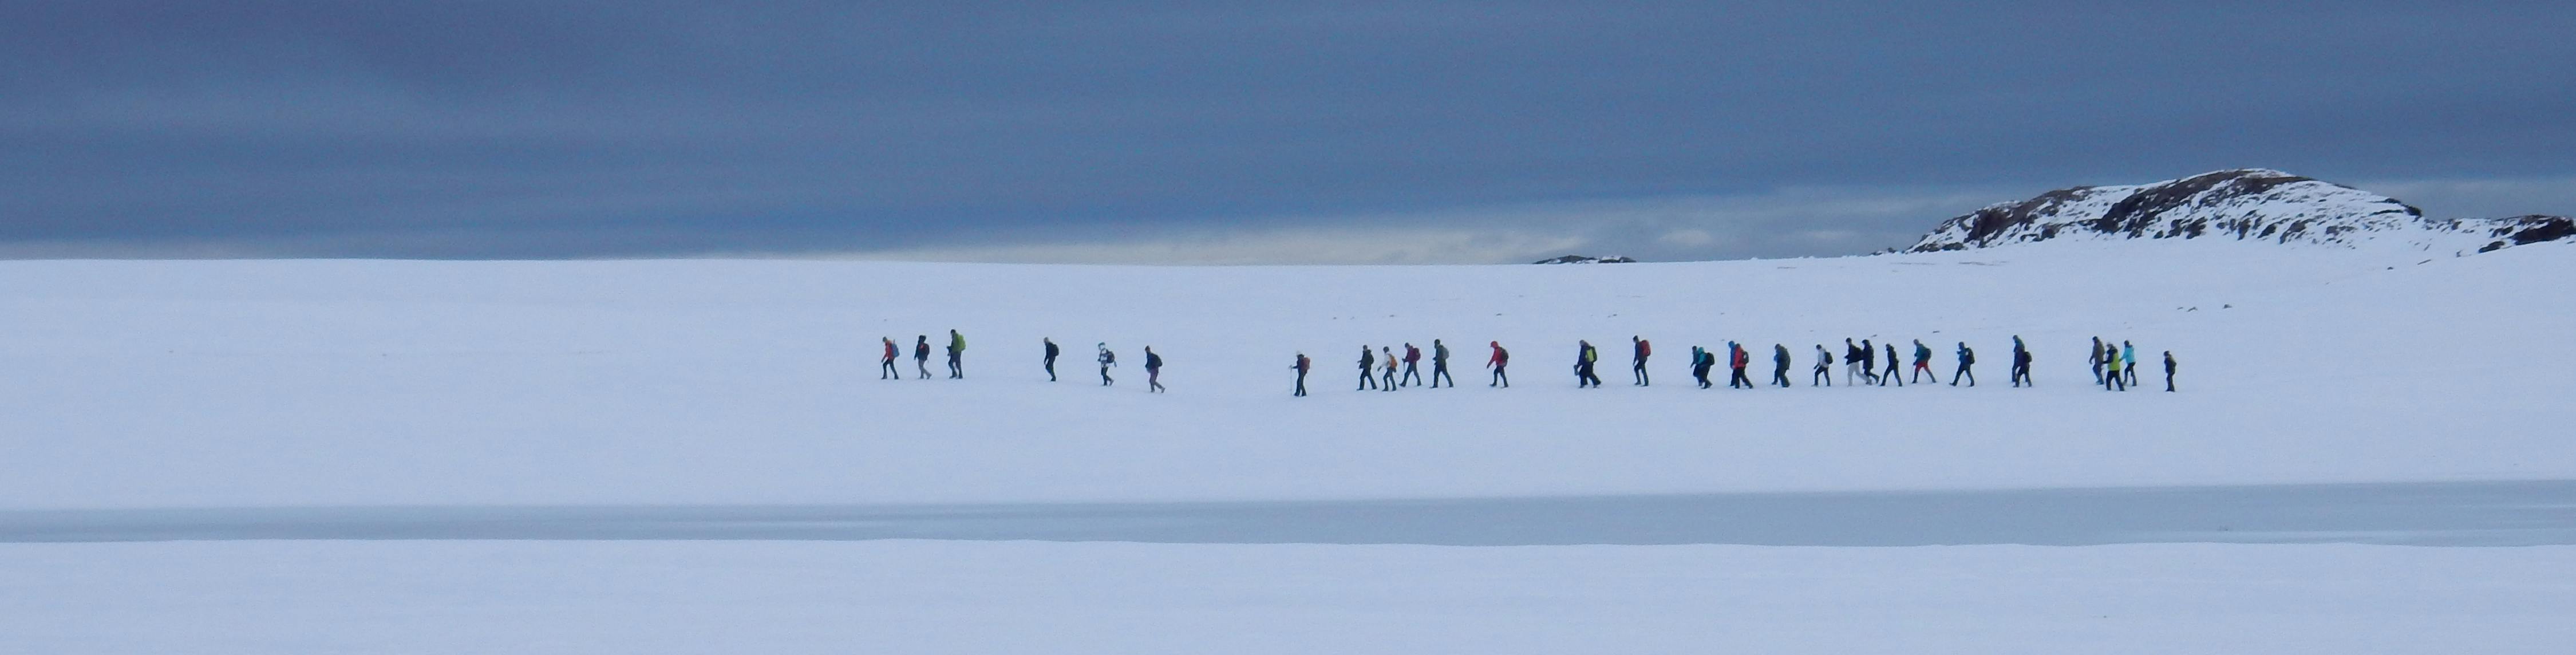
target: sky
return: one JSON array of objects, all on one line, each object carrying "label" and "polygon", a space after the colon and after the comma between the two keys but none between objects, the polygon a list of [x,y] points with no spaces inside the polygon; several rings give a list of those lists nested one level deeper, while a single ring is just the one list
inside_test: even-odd
[{"label": "sky", "polygon": [[2390,194],[2444,218],[2576,211],[2576,2],[2178,2],[1705,2],[729,3],[640,0],[81,2],[0,0],[0,257],[363,257],[489,259],[780,257],[1099,263],[1488,263],[1575,253],[1686,260],[1857,254],[1907,244],[1947,217],[2064,186],[2154,182],[2225,168],[2268,167]]}]

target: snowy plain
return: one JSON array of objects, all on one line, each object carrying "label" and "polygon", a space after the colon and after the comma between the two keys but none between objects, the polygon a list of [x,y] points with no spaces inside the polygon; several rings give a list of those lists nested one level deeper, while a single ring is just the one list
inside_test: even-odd
[{"label": "snowy plain", "polygon": [[[2576,479],[2576,442],[2564,437],[2564,401],[2576,383],[2548,363],[2576,360],[2576,295],[2555,290],[2576,268],[2570,245],[2544,244],[2467,257],[2226,243],[2054,243],[1966,252],[1825,259],[1585,266],[1154,268],[738,261],[496,262],[0,262],[1,508],[1172,501],[2546,479]],[[1813,347],[1848,337],[1930,344],[1944,378],[1958,341],[1979,351],[1979,387],[1808,388]],[[1460,389],[1353,393],[1358,346],[1429,345],[1436,337],[1452,346]],[[1688,384],[1686,352],[1736,339],[1754,346],[1758,380],[1773,342],[1790,347],[1797,389],[1699,390]],[[2093,335],[2136,342],[2143,361],[2174,350],[2183,394],[2094,388],[2082,354]],[[952,327],[968,337],[967,380],[877,380],[878,337],[942,339]],[[1575,390],[1569,373],[1577,338],[1598,345],[1608,389]],[[2019,334],[2035,349],[2036,390],[2004,385],[2010,337]],[[1654,341],[1653,387],[1628,386],[1628,336]],[[1512,349],[1512,389],[1487,388],[1485,342]],[[1117,387],[1100,387],[1089,353],[1104,340],[1122,355]],[[1167,358],[1168,395],[1144,393],[1141,346]],[[1317,360],[1309,398],[1290,398],[1290,359],[1301,350]],[[1037,371],[1040,336],[1066,347],[1056,384]]]},{"label": "snowy plain", "polygon": [[[759,261],[427,262],[358,261],[0,261],[0,529],[89,512],[189,513],[617,507],[856,506],[1620,498],[1632,494],[1790,494],[2576,480],[2576,445],[2564,428],[2576,323],[2576,245],[2542,244],[2459,258],[2386,245],[2349,249],[2230,243],[2055,242],[1975,251],[1822,259],[1583,266],[1178,268]],[[1484,546],[981,541],[323,539],[0,544],[0,631],[26,652],[1855,652],[2560,652],[2576,635],[2576,546],[2481,548],[2185,543],[2020,547],[2009,535],[1962,546],[1845,547],[1708,544]],[[1978,387],[1809,388],[1812,347],[1847,337],[1931,345],[1945,382],[1956,341],[1978,350]],[[1460,389],[1351,392],[1356,347],[1449,342]],[[2095,335],[2177,353],[2181,394],[2091,387],[2082,351]],[[1771,343],[1791,348],[1795,389],[1699,390],[1688,384],[1686,352],[1744,340],[1763,379]],[[966,380],[877,380],[878,337],[939,339],[952,327],[967,335]],[[1576,338],[1601,347],[1607,389],[1577,390],[1569,379]],[[2004,386],[2011,335],[2033,344],[2039,388]],[[1490,389],[1480,368],[1489,339],[1513,349],[1512,389]],[[1627,385],[1627,336],[1654,340],[1653,387]],[[1117,387],[1099,387],[1088,356],[1104,340],[1121,354]],[[1167,357],[1167,395],[1143,392],[1142,345]],[[1313,397],[1290,398],[1290,357],[1314,356]],[[1057,383],[1036,370],[1040,336],[1065,346]]]},{"label": "snowy plain", "polygon": [[2576,638],[2576,586],[2567,581],[2576,547],[2444,548],[2158,544],[2072,548],[2013,546],[1838,548],[1719,546],[1446,547],[902,541],[846,542],[372,542],[320,541],[0,545],[0,631],[16,653],[544,652],[549,653],[1974,653],[2562,653]]}]

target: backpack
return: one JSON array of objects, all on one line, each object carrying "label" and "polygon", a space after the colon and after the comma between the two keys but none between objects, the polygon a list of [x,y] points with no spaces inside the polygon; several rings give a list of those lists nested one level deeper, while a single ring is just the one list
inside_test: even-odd
[{"label": "backpack", "polygon": [[1408,350],[1404,357],[1404,361],[1408,363],[1418,362],[1420,358],[1420,352],[1418,348],[1408,345]]},{"label": "backpack", "polygon": [[1638,354],[1641,356],[1650,356],[1652,353],[1650,340],[1640,340],[1638,343]]},{"label": "backpack", "polygon": [[1159,354],[1149,352],[1147,355],[1145,365],[1149,369],[1157,369],[1162,366],[1163,361]]},{"label": "backpack", "polygon": [[1507,365],[1509,357],[1508,350],[1497,347],[1495,350],[1495,361],[1499,364]]}]

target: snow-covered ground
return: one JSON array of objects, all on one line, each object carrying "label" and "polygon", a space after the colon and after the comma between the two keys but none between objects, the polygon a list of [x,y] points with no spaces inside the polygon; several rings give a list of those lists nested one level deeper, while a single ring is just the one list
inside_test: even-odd
[{"label": "snow-covered ground", "polygon": [[[1966,252],[1829,259],[1589,266],[1168,268],[717,261],[547,262],[9,262],[0,274],[0,508],[346,505],[1025,502],[1351,498],[2576,478],[2576,444],[2563,430],[2576,295],[2554,290],[2576,270],[2576,245],[2544,244],[2467,257],[2214,242],[2049,243]],[[1945,378],[1959,340],[1980,352],[1979,387],[1807,388],[1813,346],[1849,337],[1930,344]],[[1732,340],[1790,346],[1797,389],[1697,390],[1687,383],[1687,350]],[[1351,392],[1358,346],[1451,344],[1462,389]],[[2091,388],[2083,352],[2093,335],[2135,341],[2144,361],[2174,350],[2183,394]],[[967,380],[879,381],[875,361],[879,336],[941,338],[953,327],[968,336]],[[1568,374],[1577,338],[1599,345],[1609,389],[1575,390]],[[2039,389],[2005,387],[2010,335],[2034,345]],[[1626,368],[1629,335],[1655,341],[1654,387],[1631,388]],[[1514,388],[1491,389],[1479,368],[1491,339],[1512,348]],[[1119,386],[1100,388],[1088,358],[1101,340],[1120,351]],[[1310,398],[1290,398],[1288,363],[1301,350],[1318,361]],[[1049,385],[1037,369],[1040,336],[1065,345],[1064,381]],[[1142,345],[1167,358],[1169,395],[1144,393]]]},{"label": "snow-covered ground", "polygon": [[[456,262],[264,261],[0,263],[0,522],[129,510],[464,507],[1280,501],[2576,479],[2576,444],[2563,429],[2576,322],[2576,246],[2552,242],[2472,256],[2216,242],[2057,242],[1971,251],[1853,258],[1593,266],[1160,268],[751,261]],[[1494,546],[926,541],[322,541],[0,544],[0,635],[27,652],[1376,652],[2555,652],[2576,639],[2576,549],[2171,543],[2070,547]],[[1956,341],[1977,348],[1978,387],[1808,388],[1813,346],[1847,337],[1932,345],[1945,380]],[[1449,341],[1462,389],[1351,392],[1356,348]],[[2179,357],[2181,394],[2092,388],[2082,351],[2096,334]],[[1687,351],[1744,340],[1765,379],[1771,343],[1790,346],[1797,389],[1697,390],[1688,383]],[[968,337],[967,380],[877,380],[878,337],[942,336],[953,327]],[[1577,338],[1600,346],[1607,389],[1575,390],[1568,372]],[[2039,388],[2004,386],[2011,335],[2035,347]],[[1655,386],[1628,386],[1627,336],[1653,339]],[[1513,349],[1513,388],[1490,389],[1480,368],[1489,339]],[[1289,359],[1300,350],[1318,360],[1310,398],[1289,397]],[[1102,388],[1087,361],[1100,340],[1120,352],[1119,386]],[[1168,395],[1143,392],[1143,345],[1169,359]],[[1057,384],[1036,371],[1040,336],[1066,347]]]},{"label": "snow-covered ground", "polygon": [[883,541],[875,542],[260,542],[0,546],[0,650],[31,653],[543,652],[548,653],[2038,653],[2562,653],[2575,639],[2576,547],[2446,548],[2169,544],[2065,548],[2014,546],[1843,548],[1716,546],[1439,547]]}]

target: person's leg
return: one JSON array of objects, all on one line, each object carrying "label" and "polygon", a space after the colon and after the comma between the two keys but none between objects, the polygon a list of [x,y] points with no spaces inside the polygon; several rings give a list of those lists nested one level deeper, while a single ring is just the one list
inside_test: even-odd
[{"label": "person's leg", "polygon": [[2168,370],[2165,375],[2165,379],[2167,387],[2166,392],[2175,392],[2174,381],[2174,371]]},{"label": "person's leg", "polygon": [[1505,371],[1504,367],[1496,367],[1495,374],[1504,389],[1509,387],[1508,377]]}]

